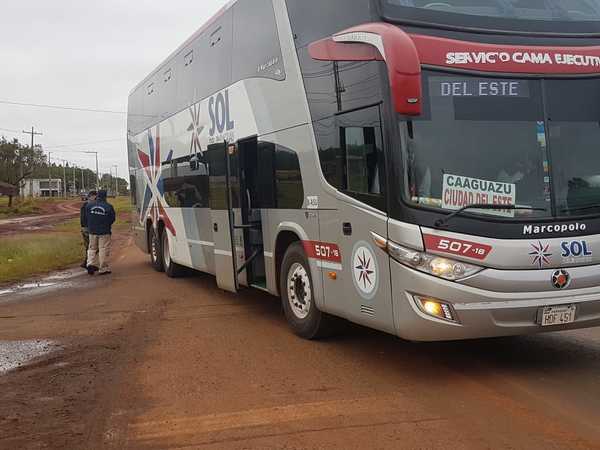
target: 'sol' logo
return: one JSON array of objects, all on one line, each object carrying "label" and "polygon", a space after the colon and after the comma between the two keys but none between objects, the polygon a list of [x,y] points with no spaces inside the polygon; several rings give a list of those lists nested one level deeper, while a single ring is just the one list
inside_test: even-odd
[{"label": "'sol' logo", "polygon": [[210,137],[230,131],[234,130],[235,124],[231,117],[229,94],[229,90],[224,91],[210,98],[209,103],[209,112],[211,123],[211,127],[209,131]]}]

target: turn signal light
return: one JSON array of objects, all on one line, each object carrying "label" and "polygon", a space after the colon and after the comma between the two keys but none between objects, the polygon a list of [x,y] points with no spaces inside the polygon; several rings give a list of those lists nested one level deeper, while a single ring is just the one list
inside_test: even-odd
[{"label": "turn signal light", "polygon": [[415,297],[416,301],[421,310],[430,316],[447,321],[458,323],[454,310],[450,304],[434,299],[416,296]]}]

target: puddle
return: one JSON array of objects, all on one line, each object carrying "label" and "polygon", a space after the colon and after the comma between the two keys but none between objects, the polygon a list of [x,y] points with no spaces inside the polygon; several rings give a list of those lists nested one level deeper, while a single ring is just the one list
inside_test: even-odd
[{"label": "puddle", "polygon": [[73,280],[86,275],[86,272],[79,268],[70,270],[53,273],[39,280],[29,280],[26,282],[0,288],[0,302],[13,300],[15,295],[31,295],[43,293],[56,289],[60,289],[73,286]]},{"label": "puddle", "polygon": [[58,344],[52,341],[44,340],[32,340],[28,341],[0,341],[0,375],[3,375],[11,371],[24,366],[36,359],[56,352],[62,349]]}]

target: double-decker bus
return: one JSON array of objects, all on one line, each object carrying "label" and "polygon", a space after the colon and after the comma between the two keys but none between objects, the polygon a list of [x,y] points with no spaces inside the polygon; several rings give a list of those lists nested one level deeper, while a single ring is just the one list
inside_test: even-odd
[{"label": "double-decker bus", "polygon": [[281,297],[286,318],[294,332],[308,339],[330,332],[335,316],[411,340],[432,341],[515,335],[598,326],[600,319],[600,0],[238,0],[228,4],[132,91],[129,101],[128,148],[137,245],[149,253],[154,268],[174,278],[186,267],[216,275],[219,288],[234,292],[249,286]]}]

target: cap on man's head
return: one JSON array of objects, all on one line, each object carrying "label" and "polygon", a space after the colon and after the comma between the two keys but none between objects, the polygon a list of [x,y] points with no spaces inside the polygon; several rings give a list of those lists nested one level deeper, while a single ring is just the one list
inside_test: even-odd
[{"label": "cap on man's head", "polygon": [[88,194],[88,198],[97,196],[97,191],[93,190],[91,190]]},{"label": "cap on man's head", "polygon": [[107,197],[107,191],[105,190],[101,190],[99,192],[98,190],[97,198],[105,200]]}]

